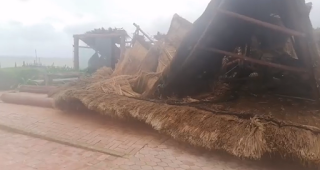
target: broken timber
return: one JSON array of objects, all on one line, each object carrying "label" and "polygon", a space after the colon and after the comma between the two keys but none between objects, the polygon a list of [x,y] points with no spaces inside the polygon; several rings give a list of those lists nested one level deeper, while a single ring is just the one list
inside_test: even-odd
[{"label": "broken timber", "polygon": [[[221,0],[216,6],[213,12],[210,20],[207,24],[204,30],[189,54],[186,58],[181,67],[172,75],[167,79],[166,86],[169,86],[171,82],[175,80],[177,75],[179,75],[183,72],[192,64],[194,59],[196,58],[195,51],[200,49],[204,49],[208,50],[222,54],[228,55],[242,60],[247,61],[261,65],[267,66],[289,71],[298,72],[308,73],[311,78],[310,83],[313,90],[313,94],[315,99],[319,101],[320,99],[320,69],[318,66],[320,60],[318,51],[314,44],[316,44],[312,36],[313,30],[311,22],[307,14],[304,18],[303,12],[302,5],[297,3],[292,3],[292,0],[287,0],[285,1],[287,8],[289,18],[294,29],[290,29],[259,20],[253,18],[229,11],[221,9],[221,8],[225,0]],[[297,68],[268,62],[254,59],[244,56],[217,49],[208,49],[199,47],[203,45],[204,38],[207,36],[207,33],[217,15],[217,14],[221,14],[248,22],[254,24],[258,26],[264,27],[287,35],[294,36],[296,41],[295,47],[298,52],[300,58],[304,63],[304,68]],[[300,13],[295,13],[295,11],[300,11]]]},{"label": "broken timber", "polygon": [[217,49],[211,48],[203,48],[199,47],[199,49],[207,50],[210,51],[222,54],[229,56],[233,56],[232,57],[253,63],[276,68],[289,71],[300,73],[307,73],[307,70],[299,68],[292,67],[284,65],[268,62],[267,62],[260,60],[251,58],[246,56],[240,55],[233,53]]},{"label": "broken timber", "polygon": [[[138,33],[140,31],[151,43],[155,43],[154,42],[140,27],[140,26],[135,23],[132,24],[136,27],[136,30],[137,28],[136,33]],[[161,47],[161,48],[165,53],[168,57],[170,57],[171,60],[173,57],[174,56],[170,56],[172,55],[163,47]]]},{"label": "broken timber", "polygon": [[277,31],[278,31],[291,36],[291,35],[301,37],[305,37],[305,34],[300,32],[283,27],[272,24],[265,22],[252,18],[239,14],[233,12],[220,9],[217,11],[222,14],[224,14],[228,16],[243,20],[244,21],[250,22],[250,23],[254,24],[267,28]]}]

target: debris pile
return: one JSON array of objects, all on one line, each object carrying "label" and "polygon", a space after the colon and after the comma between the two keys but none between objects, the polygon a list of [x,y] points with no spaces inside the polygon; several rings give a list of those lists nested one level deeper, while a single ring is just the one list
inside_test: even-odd
[{"label": "debris pile", "polygon": [[[243,0],[230,3],[226,1],[224,6],[228,11],[223,10],[218,8],[219,1],[211,1],[208,7],[201,17],[195,22],[193,27],[186,39],[180,47],[175,57],[168,68],[169,70],[162,81],[166,95],[170,96],[174,93],[180,97],[199,94],[200,93],[207,93],[213,90],[212,84],[220,84],[221,81],[226,82],[232,82],[232,90],[242,88],[250,88],[249,91],[262,92],[271,91],[275,93],[281,93],[284,95],[289,95],[319,99],[319,87],[317,87],[319,79],[319,67],[313,67],[313,64],[319,62],[319,57],[314,45],[309,45],[309,40],[312,41],[313,35],[312,29],[309,18],[307,14],[301,16],[292,10],[302,11],[308,9],[304,4],[300,5],[286,4],[285,1],[281,2],[263,2]],[[261,6],[266,6],[262,12],[251,6]],[[210,16],[217,12],[215,20]],[[276,11],[275,6],[282,9]],[[193,84],[187,86],[184,84]]]},{"label": "debris pile", "polygon": [[135,40],[133,45],[120,59],[113,72],[106,68],[100,70],[92,77],[80,80],[75,84],[70,84],[54,94],[56,108],[64,110],[84,108],[106,115],[122,118],[132,118],[140,120],[150,125],[155,129],[178,140],[187,142],[193,145],[204,147],[211,150],[222,149],[233,155],[244,158],[260,159],[265,154],[278,154],[283,157],[301,161],[307,164],[319,165],[320,155],[320,136],[319,91],[320,71],[318,65],[320,57],[316,46],[314,32],[309,17],[310,8],[300,0],[258,0],[212,0],[202,15],[192,24],[177,15],[173,17],[169,32],[165,35],[158,33],[155,37],[156,41],[151,39],[135,24],[137,28],[149,41],[142,41],[141,35]]}]

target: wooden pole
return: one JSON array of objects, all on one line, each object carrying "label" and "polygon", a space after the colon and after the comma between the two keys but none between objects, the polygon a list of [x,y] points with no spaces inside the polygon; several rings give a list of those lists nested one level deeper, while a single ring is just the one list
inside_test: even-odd
[{"label": "wooden pole", "polygon": [[297,68],[284,65],[268,62],[252,58],[242,55],[240,55],[225,51],[213,48],[205,48],[199,47],[199,49],[201,49],[211,51],[216,53],[223,54],[227,56],[231,56],[235,58],[240,59],[244,61],[245,61],[257,64],[269,67],[277,68],[283,70],[299,73],[307,73],[309,72],[305,69],[301,68]]},{"label": "wooden pole", "polygon": [[125,57],[126,45],[126,36],[124,35],[119,38],[121,38],[120,47],[121,52],[120,53],[120,59],[123,59],[124,55]]},{"label": "wooden pole", "polygon": [[35,93],[46,94],[51,91],[57,89],[57,87],[53,86],[37,86],[27,85],[23,85],[19,87],[19,92],[24,92]]},{"label": "wooden pole", "polygon": [[53,99],[40,96],[33,95],[31,94],[13,93],[3,93],[0,98],[3,102],[8,103],[23,105],[27,105],[34,106],[42,107],[53,108],[53,103],[54,103]]},{"label": "wooden pole", "polygon": [[36,60],[35,64],[37,64],[38,57],[37,56],[37,52],[35,48],[35,58],[36,58],[35,62]]},{"label": "wooden pole", "polygon": [[74,68],[75,70],[79,70],[79,39],[78,37],[74,37],[74,46],[73,44],[74,50]]}]

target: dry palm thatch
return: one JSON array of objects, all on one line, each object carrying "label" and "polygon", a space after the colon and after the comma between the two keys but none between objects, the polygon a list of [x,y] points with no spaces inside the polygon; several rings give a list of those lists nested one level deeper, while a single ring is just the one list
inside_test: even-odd
[{"label": "dry palm thatch", "polygon": [[[166,104],[159,101],[150,101],[139,99],[141,92],[147,91],[148,85],[148,81],[153,81],[156,74],[141,73],[140,76],[123,75],[123,76],[110,77],[110,69],[104,68],[91,77],[83,79],[76,83],[62,89],[54,95],[55,103],[55,107],[64,110],[79,110],[87,109],[97,112],[101,114],[124,119],[137,119],[150,125],[156,130],[160,132],[171,136],[175,139],[212,150],[221,149],[226,151],[233,155],[244,158],[258,159],[267,154],[279,154],[283,157],[297,159],[308,164],[319,164],[320,156],[320,150],[319,146],[320,138],[320,129],[316,127],[303,125],[281,120],[267,116],[256,114],[250,114],[221,111],[221,109],[207,109],[195,106],[181,106]],[[106,79],[101,79],[104,75]]]},{"label": "dry palm thatch", "polygon": [[[144,59],[147,54],[147,50],[142,51],[143,55],[137,55],[135,61],[131,60],[128,54],[122,59],[123,63],[119,62],[115,72],[109,77],[97,80],[93,77],[81,80],[79,83],[71,85],[62,89],[54,95],[55,102],[55,106],[62,110],[85,108],[102,114],[119,118],[137,119],[148,124],[158,131],[171,136],[175,139],[212,150],[219,149],[224,150],[233,155],[244,158],[259,159],[266,154],[279,154],[283,157],[296,159],[308,164],[314,164],[319,165],[320,161],[320,126],[312,127],[314,126],[303,125],[299,122],[292,122],[258,113],[259,111],[249,113],[238,113],[217,109],[205,108],[190,104],[189,106],[180,106],[167,104],[162,101],[148,101],[145,97],[154,92],[155,88],[150,88],[158,85],[158,81],[162,71],[166,64],[159,70],[159,64],[162,59],[158,56],[158,73],[146,73],[142,71],[154,69],[155,68],[143,67],[143,63],[150,63]],[[193,34],[182,42],[184,48],[179,48],[178,53],[182,56],[189,53],[184,51],[194,40],[197,34]],[[193,27],[193,31],[197,33],[201,27],[201,23],[198,27]],[[179,60],[176,55],[175,60],[176,64],[184,60]],[[174,70],[174,67],[166,70],[169,71]],[[228,88],[220,88],[221,92]],[[204,23],[203,19],[197,22]],[[208,9],[206,13],[211,15]],[[221,95],[219,91],[214,93]],[[216,104],[215,108],[220,108]],[[206,64],[211,63],[206,61]]]},{"label": "dry palm thatch", "polygon": [[112,76],[125,75],[132,75],[136,74],[139,70],[140,66],[140,64],[144,59],[148,52],[148,50],[142,46],[139,42],[136,42],[133,47],[133,48],[128,49],[125,54],[120,60],[116,65],[116,67],[112,75]]},{"label": "dry palm thatch", "polygon": [[178,140],[186,142],[196,146],[204,147],[211,150],[218,149],[222,149],[236,156],[246,158],[259,159],[265,154],[279,154],[284,157],[288,157],[298,159],[305,163],[315,164],[319,164],[320,156],[320,149],[319,145],[320,139],[320,128],[305,126],[289,122],[281,121],[266,116],[244,115],[239,115],[216,111],[208,111],[192,107],[184,106],[174,106],[166,104],[134,99],[118,95],[117,92],[106,91],[102,88],[98,89],[91,88],[95,85],[88,85],[82,88],[68,89],[60,92],[61,95],[56,95],[55,100],[56,107],[63,110],[75,106],[71,104],[77,100],[90,110],[95,111],[101,114],[121,118],[132,118],[140,120],[150,125],[159,132],[167,134]]},{"label": "dry palm thatch", "polygon": [[190,30],[192,27],[192,23],[191,23],[177,14],[175,14],[172,19],[170,27],[164,39],[158,41],[156,45],[160,48],[162,48],[166,50],[161,50],[162,53],[160,54],[159,59],[157,70],[157,72],[162,72],[170,63],[175,55],[177,49],[180,45],[186,35]]}]

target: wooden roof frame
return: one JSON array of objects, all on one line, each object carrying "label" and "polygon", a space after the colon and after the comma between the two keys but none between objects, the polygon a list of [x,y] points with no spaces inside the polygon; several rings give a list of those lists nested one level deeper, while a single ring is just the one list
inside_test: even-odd
[{"label": "wooden roof frame", "polygon": [[85,38],[107,38],[118,37],[125,36],[128,34],[124,33],[111,33],[107,34],[76,34],[72,36],[75,38],[80,38],[78,39]]},{"label": "wooden roof frame", "polygon": [[81,48],[81,46],[79,44],[80,39],[87,38],[109,38],[120,37],[121,40],[120,45],[120,51],[121,49],[120,58],[121,58],[124,56],[126,48],[126,39],[127,35],[124,31],[123,33],[119,33],[99,34],[77,34],[73,35],[74,42],[73,47],[74,57],[73,55],[74,68],[75,70],[79,70],[80,63],[79,62],[79,48]]}]

